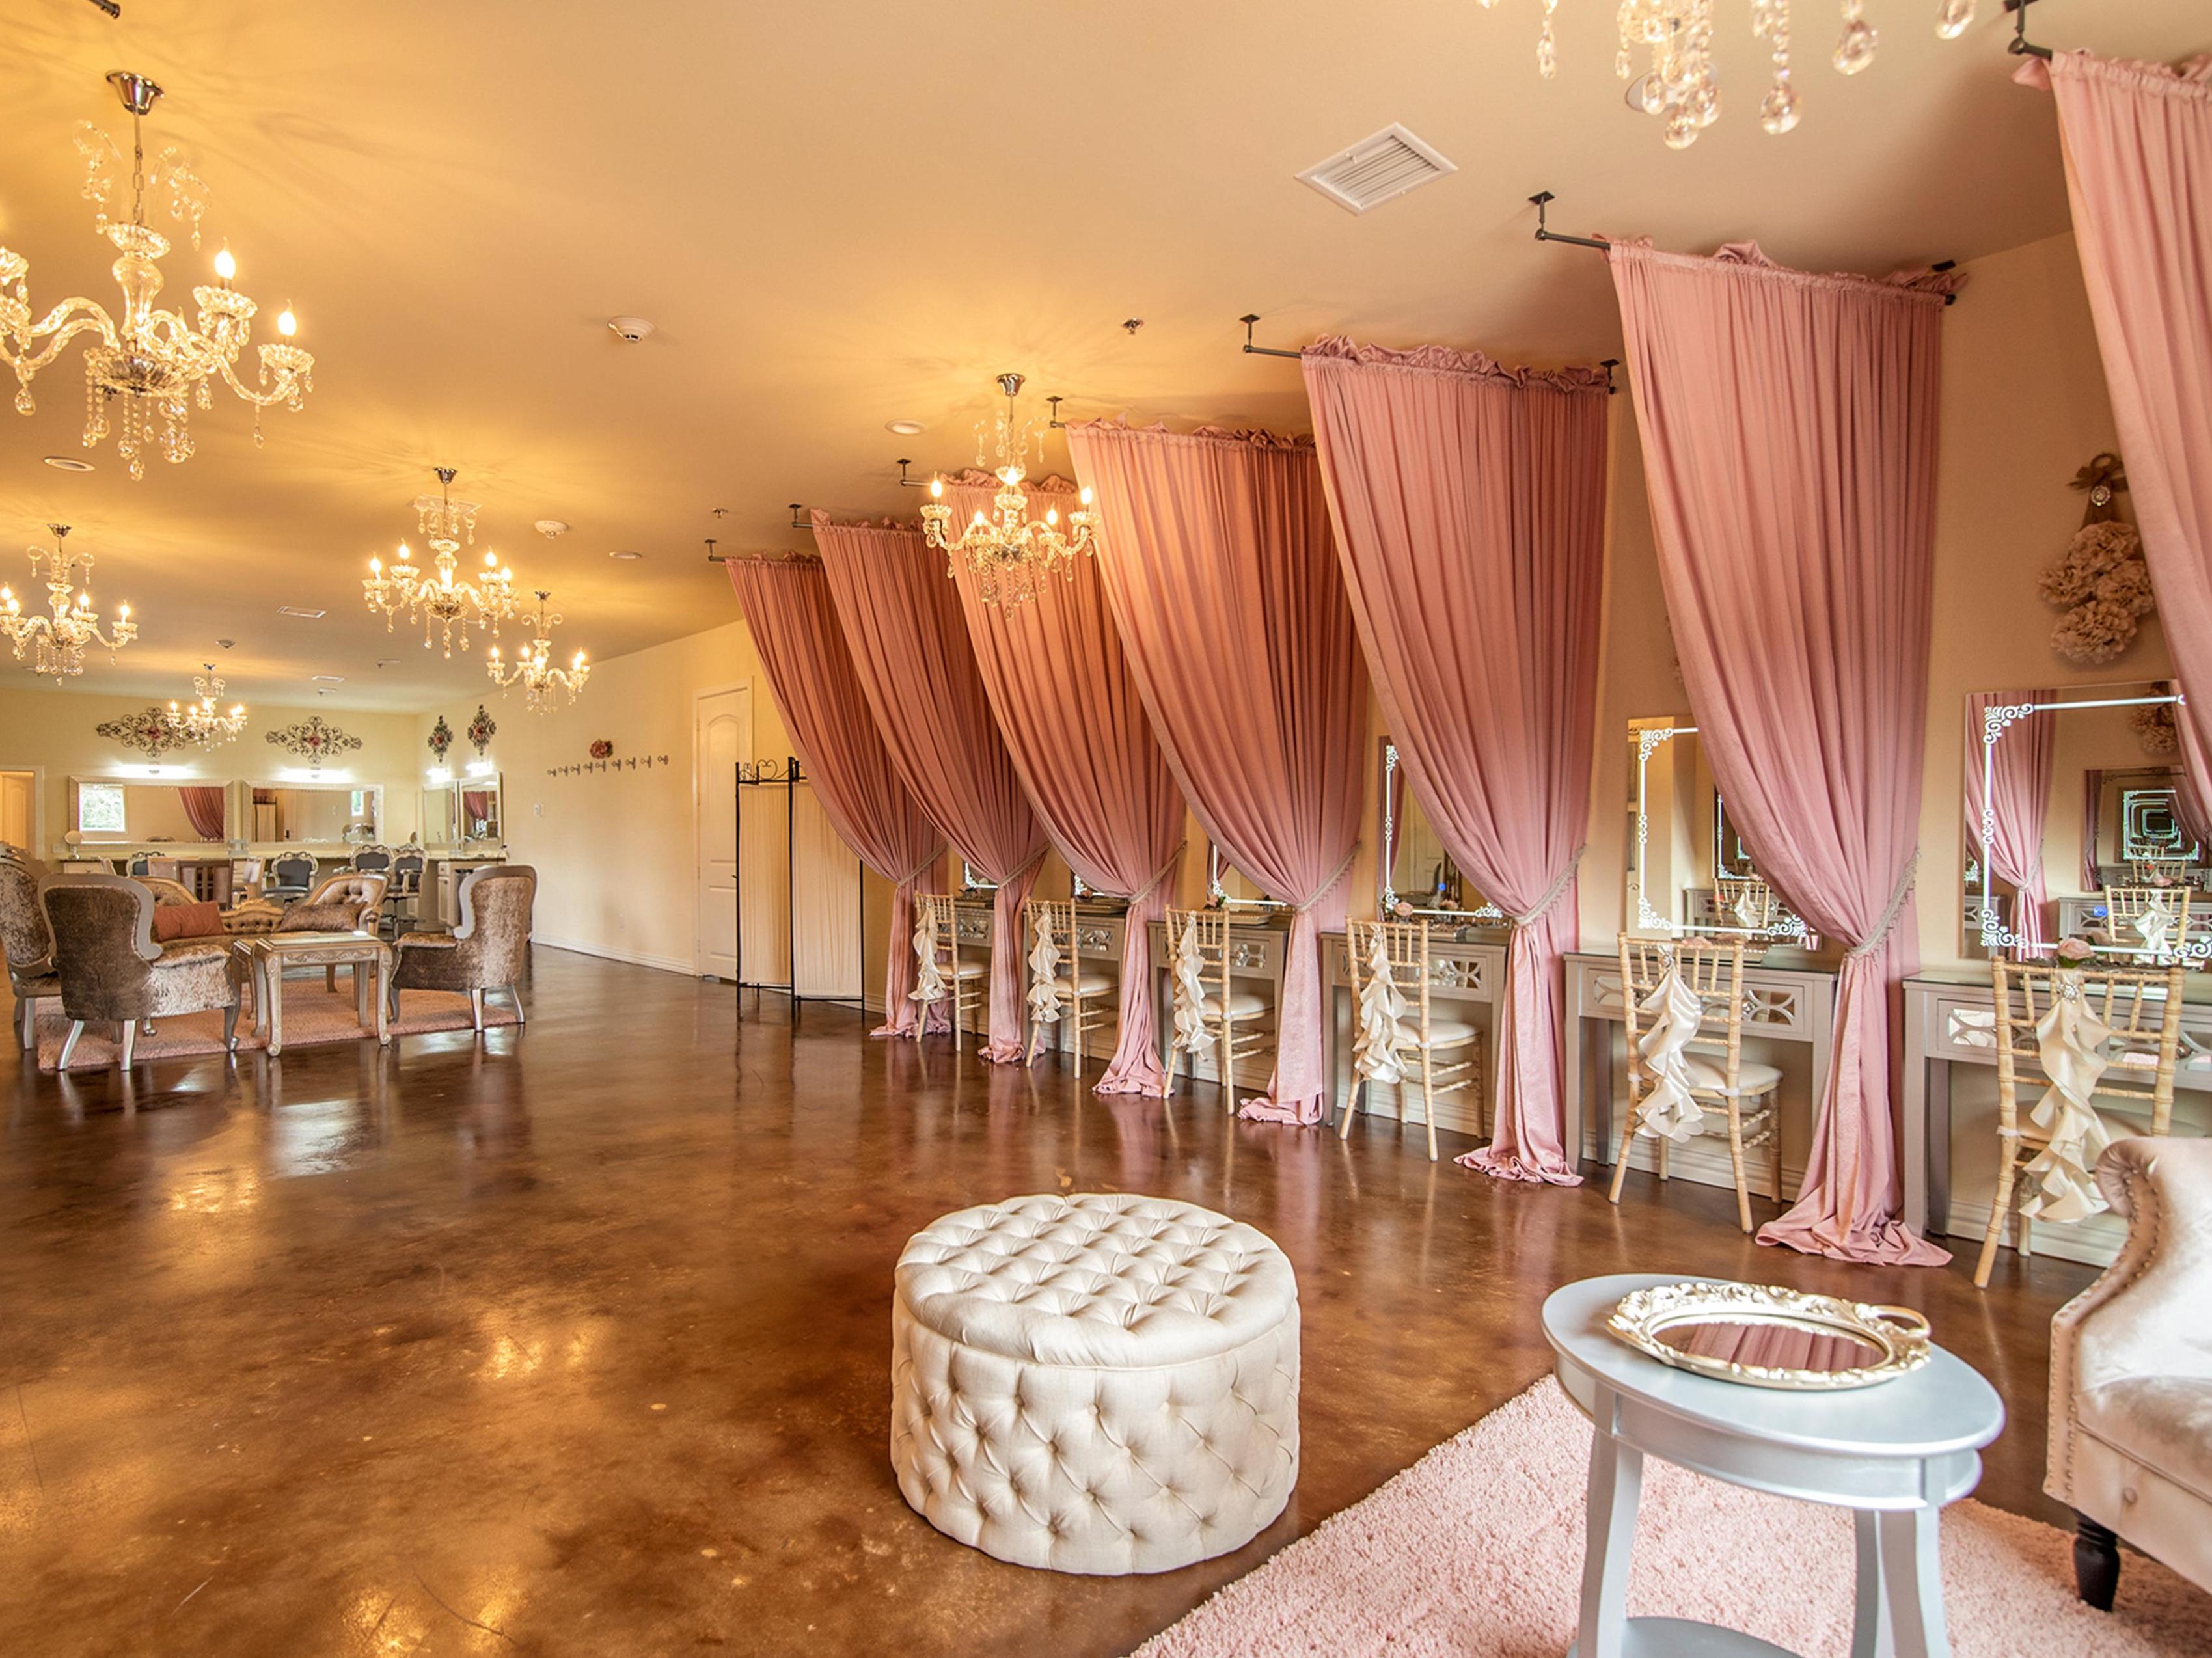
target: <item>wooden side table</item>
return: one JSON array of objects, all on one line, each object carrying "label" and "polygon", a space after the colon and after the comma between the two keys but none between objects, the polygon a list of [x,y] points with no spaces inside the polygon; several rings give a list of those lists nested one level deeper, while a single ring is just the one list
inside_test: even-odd
[{"label": "wooden side table", "polygon": [[1980,1451],[2003,1427],[2004,1407],[1992,1387],[1972,1368],[1939,1347],[1922,1370],[1871,1388],[1838,1392],[1787,1392],[1710,1379],[1659,1363],[1608,1334],[1604,1325],[1622,1297],[1678,1278],[1632,1273],[1583,1280],[1552,1293],[1541,1315],[1561,1385],[1594,1424],[1578,1638],[1569,1658],[1790,1658],[1784,1649],[1743,1633],[1685,1619],[1626,1617],[1625,1607],[1644,1457],[1648,1454],[1734,1485],[1855,1510],[1857,1573],[1852,1658],[1948,1658],[1936,1533],[1941,1507],[1971,1492],[1981,1477]]},{"label": "wooden side table", "polygon": [[392,959],[390,947],[370,933],[297,932],[257,934],[238,938],[233,946],[254,988],[257,1028],[266,1031],[268,1054],[279,1056],[283,1046],[283,990],[284,970],[294,967],[349,968],[352,972],[357,1016],[365,1034],[373,1028],[380,1046],[389,1044],[386,993]]}]

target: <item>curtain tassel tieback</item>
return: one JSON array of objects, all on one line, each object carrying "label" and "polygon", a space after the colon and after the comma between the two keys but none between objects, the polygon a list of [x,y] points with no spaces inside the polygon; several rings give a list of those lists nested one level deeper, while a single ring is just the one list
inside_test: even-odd
[{"label": "curtain tassel tieback", "polygon": [[1178,866],[1187,847],[1187,841],[1178,843],[1164,861],[1141,889],[1127,896],[1126,901],[1132,908],[1141,903],[1150,897]]},{"label": "curtain tassel tieback", "polygon": [[1292,905],[1293,914],[1306,914],[1325,896],[1334,889],[1348,872],[1359,850],[1360,843],[1356,841],[1333,872],[1305,899]]},{"label": "curtain tassel tieback", "polygon": [[912,870],[904,875],[890,878],[894,886],[906,886],[921,878],[944,854],[946,849],[945,842],[940,844]]},{"label": "curtain tassel tieback", "polygon": [[1887,905],[1872,931],[1863,941],[1850,946],[1845,952],[1847,959],[1865,959],[1884,946],[1895,926],[1905,902],[1911,895],[1916,881],[1920,853],[1917,847],[1906,862]]},{"label": "curtain tassel tieback", "polygon": [[1552,882],[1538,902],[1526,912],[1505,911],[1517,930],[1530,926],[1545,915],[1559,901],[1574,878],[1587,847],[1586,844],[1577,847]]}]

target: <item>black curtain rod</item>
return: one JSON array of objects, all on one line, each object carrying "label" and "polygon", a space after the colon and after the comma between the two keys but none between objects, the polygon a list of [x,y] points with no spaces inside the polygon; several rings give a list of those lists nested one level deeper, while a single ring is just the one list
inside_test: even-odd
[{"label": "black curtain rod", "polygon": [[2033,0],[2005,0],[2005,9],[2015,15],[2015,31],[2014,38],[2008,43],[2007,51],[2013,55],[2033,57],[2046,61],[2051,60],[2054,54],[2051,49],[2034,45],[2026,39],[2027,7]]}]

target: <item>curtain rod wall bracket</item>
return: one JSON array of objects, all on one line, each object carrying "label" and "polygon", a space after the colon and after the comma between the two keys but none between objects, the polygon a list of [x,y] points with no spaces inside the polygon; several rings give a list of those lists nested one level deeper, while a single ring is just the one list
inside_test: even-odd
[{"label": "curtain rod wall bracket", "polygon": [[2015,31],[2013,39],[2008,42],[2007,50],[2011,55],[2033,57],[2047,61],[2053,58],[2052,49],[2038,46],[2027,40],[2026,34],[2027,8],[2033,0],[2005,0],[2005,9],[2015,15]]},{"label": "curtain rod wall bracket", "polygon": [[728,561],[728,556],[720,554],[716,550],[716,538],[708,537],[705,540],[707,562],[713,564],[726,564]]},{"label": "curtain rod wall bracket", "polygon": [[793,502],[789,504],[792,515],[789,527],[795,530],[805,530],[811,529],[811,525],[802,516],[805,510],[802,503]]},{"label": "curtain rod wall bracket", "polygon": [[1246,339],[1242,348],[1243,353],[1293,359],[1302,357],[1302,352],[1259,347],[1253,341],[1253,328],[1261,319],[1258,313],[1249,313],[1238,319],[1246,328]]},{"label": "curtain rod wall bracket", "polygon": [[909,459],[901,458],[896,462],[901,471],[898,481],[899,487],[921,489],[929,487],[930,481],[910,477],[908,470],[911,464]]},{"label": "curtain rod wall bracket", "polygon": [[1058,412],[1059,405],[1064,399],[1063,396],[1054,395],[1047,398],[1050,411],[1048,424],[1048,429],[1064,429],[1066,423],[1059,418]]},{"label": "curtain rod wall bracket", "polygon": [[1620,365],[1620,359],[1607,358],[1601,361],[1600,366],[1606,371],[1607,397],[1617,395],[1620,388],[1616,383],[1614,372]]},{"label": "curtain rod wall bracket", "polygon": [[1540,242],[1552,241],[1601,251],[1609,251],[1610,244],[1603,240],[1581,237],[1549,231],[1547,226],[1547,205],[1557,197],[1549,190],[1539,191],[1527,199],[1538,210],[1539,222],[1534,238]]}]

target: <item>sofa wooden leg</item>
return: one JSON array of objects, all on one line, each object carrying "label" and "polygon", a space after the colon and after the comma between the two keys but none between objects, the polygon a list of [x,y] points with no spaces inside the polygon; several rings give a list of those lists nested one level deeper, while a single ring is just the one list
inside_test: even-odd
[{"label": "sofa wooden leg", "polygon": [[58,1063],[58,1071],[64,1071],[69,1067],[76,1048],[84,1029],[84,1020],[74,1020],[64,1042]]},{"label": "sofa wooden leg", "polygon": [[2109,1612],[2114,1602],[2121,1564],[2117,1533],[2086,1515],[2077,1514],[2077,1531],[2072,1552],[2079,1600],[2099,1610]]}]

